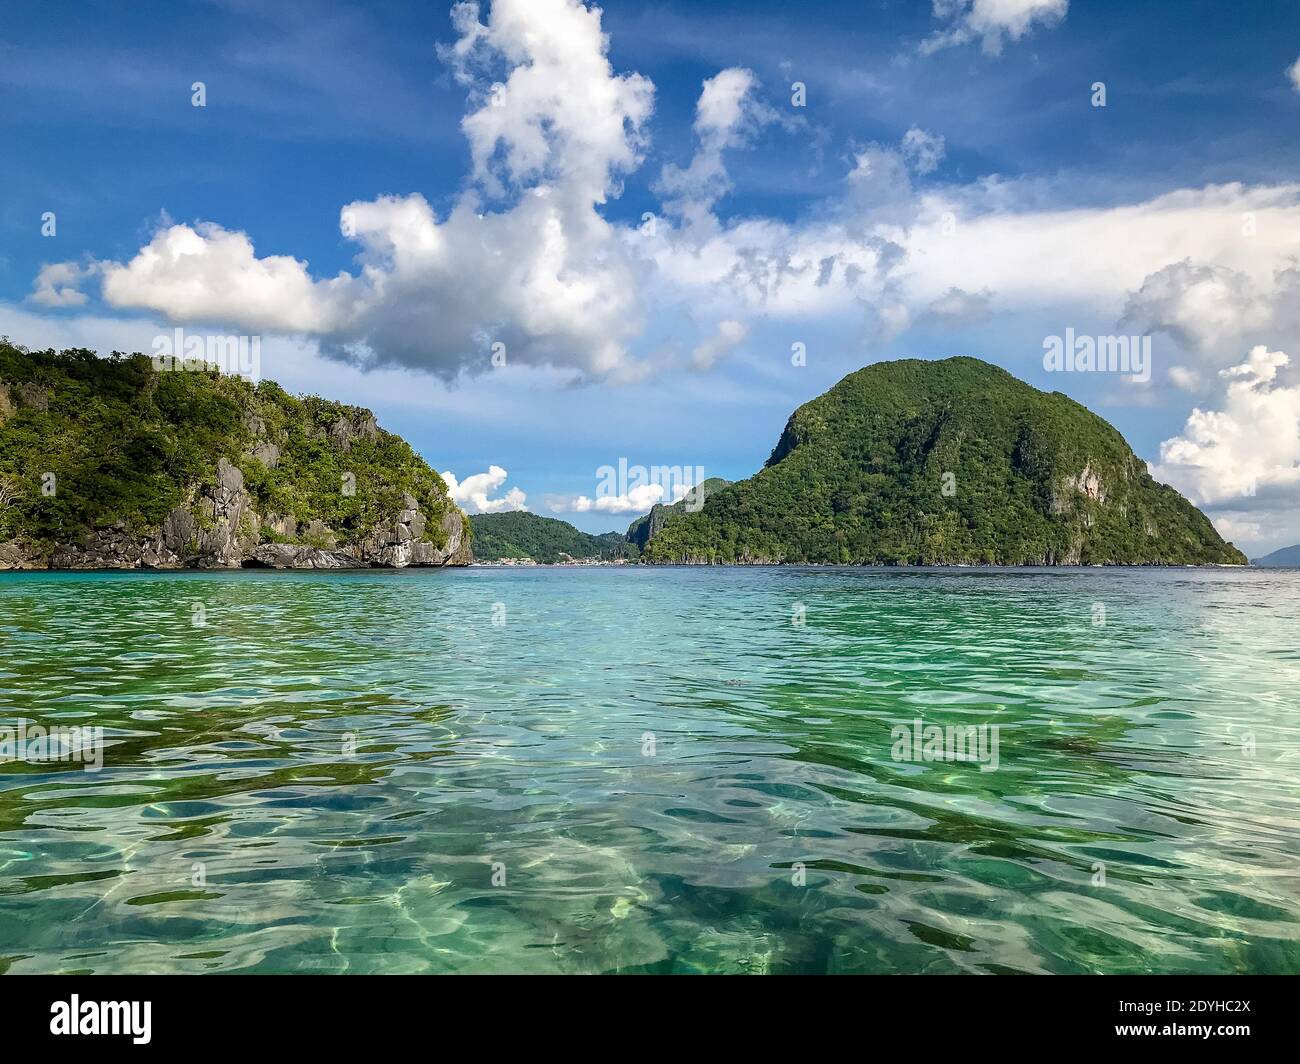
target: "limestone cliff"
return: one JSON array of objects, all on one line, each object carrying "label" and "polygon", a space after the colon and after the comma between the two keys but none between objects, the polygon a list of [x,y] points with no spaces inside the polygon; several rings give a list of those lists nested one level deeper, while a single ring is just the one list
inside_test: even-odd
[{"label": "limestone cliff", "polygon": [[159,371],[144,355],[98,358],[89,352],[30,352],[0,341],[0,568],[341,568],[463,565],[473,561],[469,520],[450,500],[441,478],[400,438],[382,430],[371,411],[310,397],[294,398],[272,383],[253,384],[211,372]]},{"label": "limestone cliff", "polygon": [[730,482],[721,478],[708,478],[692,488],[685,497],[672,504],[656,503],[649,512],[633,522],[627,530],[626,540],[643,552],[649,541],[661,531],[669,521],[682,514],[697,511],[703,506],[708,497],[716,491],[728,486]]}]

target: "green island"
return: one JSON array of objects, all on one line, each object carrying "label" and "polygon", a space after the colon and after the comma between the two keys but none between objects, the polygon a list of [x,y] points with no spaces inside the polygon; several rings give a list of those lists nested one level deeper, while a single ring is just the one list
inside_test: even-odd
[{"label": "green island", "polygon": [[211,370],[160,371],[142,354],[99,357],[89,350],[29,352],[5,339],[0,342],[0,568],[124,568],[239,567],[314,568],[462,564],[472,559],[470,523],[449,498],[445,482],[403,439],[379,428],[371,411],[314,397],[295,398],[271,381],[251,382]]},{"label": "green island", "polygon": [[142,354],[99,357],[89,350],[30,351],[0,340],[0,568],[350,567],[506,563],[642,562],[651,564],[1126,565],[1246,564],[1246,560],[1176,489],[1157,483],[1117,430],[1065,394],[1041,392],[997,367],[969,357],[885,362],[861,369],[795,411],[762,470],[744,481],[709,479],[678,503],[658,505],[623,532],[592,535],[561,521],[522,511],[466,516],[452,503],[443,480],[403,439],[379,428],[371,411],[207,371],[161,372]]},{"label": "green island", "polygon": [[1039,391],[997,367],[967,356],[936,361],[904,360],[868,365],[794,412],[762,471],[712,494],[699,512],[681,515],[648,541],[642,559],[651,563],[968,565],[1135,565],[1246,564],[1246,557],[1217,533],[1208,519],[1173,488],[1156,482],[1116,428],[1065,395]]}]

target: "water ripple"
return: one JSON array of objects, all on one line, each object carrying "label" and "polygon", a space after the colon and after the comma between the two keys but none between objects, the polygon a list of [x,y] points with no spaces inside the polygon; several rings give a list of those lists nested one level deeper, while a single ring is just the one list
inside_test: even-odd
[{"label": "water ripple", "polygon": [[[0,761],[0,971],[634,972],[1300,972],[1300,714],[1300,572],[1207,570],[470,570],[452,572],[0,574],[0,726],[102,726],[103,770],[38,759]],[[895,759],[893,727],[923,723],[999,727],[999,765]]]}]

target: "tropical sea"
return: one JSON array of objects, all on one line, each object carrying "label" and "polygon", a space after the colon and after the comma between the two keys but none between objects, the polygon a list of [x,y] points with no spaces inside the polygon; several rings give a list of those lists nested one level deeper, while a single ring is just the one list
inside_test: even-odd
[{"label": "tropical sea", "polygon": [[[1300,570],[1206,569],[477,568],[435,571],[0,574],[0,728],[102,726],[102,768],[32,758],[0,762],[0,971],[35,972],[867,972],[1300,973]],[[967,724],[996,739],[996,759],[953,761],[898,736]]]}]

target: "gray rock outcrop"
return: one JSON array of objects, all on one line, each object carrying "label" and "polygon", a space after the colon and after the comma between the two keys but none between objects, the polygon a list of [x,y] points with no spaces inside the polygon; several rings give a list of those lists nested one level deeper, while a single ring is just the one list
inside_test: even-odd
[{"label": "gray rock outcrop", "polygon": [[[414,497],[406,493],[394,518],[357,543],[343,543],[341,535],[316,518],[303,525],[292,515],[259,515],[239,468],[223,457],[218,462],[214,484],[170,511],[155,534],[143,536],[130,532],[122,522],[96,530],[76,542],[58,544],[47,559],[21,541],[0,542],[0,569],[154,569],[258,567],[292,569],[347,569],[351,568],[466,565],[473,561],[466,534],[466,519],[458,509],[449,510],[439,521],[447,543],[441,548],[424,539],[430,523]],[[309,542],[264,542],[264,533],[284,539],[302,538]]]},{"label": "gray rock outcrop", "polygon": [[441,521],[441,528],[446,535],[447,545],[441,549],[423,539],[427,526],[427,519],[412,496],[404,495],[403,506],[392,523],[361,542],[359,549],[360,556],[371,564],[384,567],[433,566],[467,564],[473,558],[465,538],[465,521],[459,511],[448,512]]},{"label": "gray rock outcrop", "polygon": [[369,567],[367,563],[350,554],[301,545],[268,543],[256,546],[249,553],[243,564],[247,567],[262,567],[280,569],[348,569]]}]

